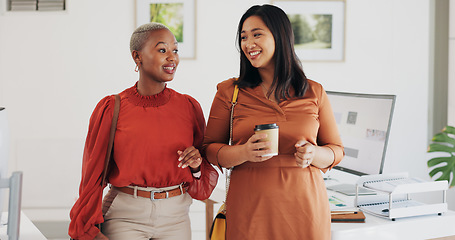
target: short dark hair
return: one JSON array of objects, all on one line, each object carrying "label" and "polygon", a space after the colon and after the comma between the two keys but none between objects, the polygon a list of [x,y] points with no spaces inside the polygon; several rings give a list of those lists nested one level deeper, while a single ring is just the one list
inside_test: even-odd
[{"label": "short dark hair", "polygon": [[132,34],[130,40],[130,52],[136,51],[140,51],[144,47],[145,43],[149,38],[150,37],[150,33],[157,30],[166,29],[170,31],[166,26],[160,23],[154,22],[149,22],[151,23],[146,23],[142,25],[135,29],[135,30]]},{"label": "short dark hair", "polygon": [[[271,32],[275,41],[275,51],[274,55],[275,63],[275,69],[272,87],[275,87],[275,96],[277,100],[286,99],[293,97],[302,97],[305,93],[308,86],[308,81],[303,71],[301,63],[294,50],[294,36],[291,24],[288,17],[284,11],[278,7],[273,5],[266,4],[262,5],[255,5],[248,9],[241,18],[238,26],[237,37],[237,42],[240,53],[240,71],[238,83],[239,87],[256,87],[262,82],[257,68],[253,67],[244,53],[241,48],[241,34],[244,22],[248,18],[252,16],[256,16],[260,17]],[[295,94],[291,96],[289,91],[292,86]]]}]

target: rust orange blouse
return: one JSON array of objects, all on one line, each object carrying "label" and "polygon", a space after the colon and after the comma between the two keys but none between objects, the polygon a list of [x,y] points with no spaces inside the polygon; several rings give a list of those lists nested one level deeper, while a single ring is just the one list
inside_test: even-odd
[{"label": "rust orange blouse", "polygon": [[[216,185],[218,177],[216,170],[204,159],[201,165],[201,179],[194,179],[189,168],[182,169],[178,167],[178,150],[182,151],[191,146],[201,148],[205,129],[205,122],[202,110],[198,102],[193,98],[168,88],[153,96],[142,96],[137,92],[136,85],[120,93],[121,104],[114,144],[113,154],[115,162],[107,180],[114,186],[120,187],[131,185],[147,187],[164,187],[177,185],[183,182],[189,182],[188,192],[193,198],[201,200],[208,198]],[[83,155],[82,176],[79,192],[79,198],[72,208],[70,215],[71,221],[68,234],[75,239],[92,239],[100,231],[94,226],[103,222],[101,207],[102,196],[101,177],[104,166],[104,160],[108,144],[110,127],[112,120],[115,96],[107,96],[99,102],[93,112],[91,117]]]}]

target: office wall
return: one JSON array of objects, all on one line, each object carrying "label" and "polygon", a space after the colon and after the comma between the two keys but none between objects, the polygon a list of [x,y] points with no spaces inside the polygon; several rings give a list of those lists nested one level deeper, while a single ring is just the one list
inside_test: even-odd
[{"label": "office wall", "polygon": [[[0,105],[8,107],[12,138],[11,171],[24,171],[23,208],[31,214],[36,210],[45,209],[47,214],[36,214],[34,218],[52,218],[51,210],[56,210],[58,217],[67,217],[68,211],[77,197],[83,145],[91,112],[99,100],[106,95],[116,93],[134,84],[137,78],[128,48],[130,34],[135,28],[134,2],[119,0],[68,0],[67,11],[62,13],[16,13],[2,12],[0,16]],[[341,62],[303,62],[304,69],[308,77],[321,83],[328,90],[373,93],[396,94],[397,99],[385,167],[386,172],[408,171],[412,175],[427,179],[426,155],[428,123],[428,100],[430,41],[430,15],[429,0],[347,0],[345,60]],[[235,44],[237,22],[247,7],[264,1],[226,0],[197,0],[196,60],[182,59],[175,80],[168,85],[179,91],[190,94],[199,100],[207,118],[217,82],[238,75],[238,54]],[[451,208],[455,210],[455,196],[449,194]]]},{"label": "office wall", "polygon": [[429,126],[433,126],[428,131],[429,140],[430,139],[448,124],[448,81],[449,67],[448,63],[449,49],[449,0],[435,0],[430,2],[430,10],[432,14],[430,16],[430,44],[434,49],[430,49],[430,70],[429,101]]},{"label": "office wall", "polygon": [[455,126],[455,67],[450,67],[451,66],[455,66],[455,0],[450,0],[449,5],[450,10],[449,11],[449,48],[449,85],[448,96],[449,100],[448,107],[448,125]]}]

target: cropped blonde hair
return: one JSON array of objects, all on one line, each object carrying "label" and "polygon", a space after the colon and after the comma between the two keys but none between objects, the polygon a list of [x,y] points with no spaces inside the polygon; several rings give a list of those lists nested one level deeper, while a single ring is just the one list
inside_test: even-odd
[{"label": "cropped blonde hair", "polygon": [[147,23],[140,26],[132,33],[130,41],[130,52],[133,52],[133,50],[139,51],[143,48],[145,43],[148,39],[150,35],[150,33],[156,30],[165,29],[169,30],[166,26],[160,23],[154,22],[149,22],[151,23]]}]

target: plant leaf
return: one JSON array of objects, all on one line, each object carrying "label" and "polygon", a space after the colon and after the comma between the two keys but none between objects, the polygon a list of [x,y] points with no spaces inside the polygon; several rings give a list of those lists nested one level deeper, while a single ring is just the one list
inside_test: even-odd
[{"label": "plant leaf", "polygon": [[439,167],[435,168],[431,171],[430,172],[430,176],[433,177],[439,172],[442,172],[442,175],[438,178],[435,180],[445,180],[449,181],[450,179],[450,171],[447,175],[447,171],[445,171],[445,166],[443,167]]},{"label": "plant leaf", "polygon": [[452,138],[445,133],[437,133],[432,139],[433,142],[438,142],[447,143],[451,145],[452,147],[455,146],[455,139],[453,138]]},{"label": "plant leaf", "polygon": [[427,151],[430,152],[445,152],[450,153],[455,152],[455,148],[454,147],[450,147],[446,145],[444,145],[437,143],[431,143]]},{"label": "plant leaf", "polygon": [[431,169],[429,173],[430,177],[434,179],[436,175],[440,174],[435,181],[443,180],[447,180],[450,187],[454,187],[455,185],[455,139],[448,135],[449,134],[455,135],[455,127],[450,126],[446,126],[441,133],[436,133],[432,139],[433,143],[428,146],[427,152],[438,152],[442,155],[450,154],[450,156],[440,156],[432,158],[427,161],[427,166]]},{"label": "plant leaf", "polygon": [[443,132],[455,135],[455,127],[451,126],[447,126],[441,131]]},{"label": "plant leaf", "polygon": [[444,162],[446,162],[446,163],[450,161],[451,160],[449,159],[453,157],[436,157],[437,158],[433,158],[429,160],[428,161],[427,163],[428,167],[432,167]]},{"label": "plant leaf", "polygon": [[455,181],[450,179],[451,175],[451,173],[455,172],[455,166],[454,161],[455,163],[455,158],[451,157],[448,161],[452,161],[451,162],[450,164],[446,166],[436,167],[432,169],[429,173],[429,176],[430,174],[431,178],[434,178],[436,174],[437,174],[440,172],[443,174],[436,179],[435,178],[436,181],[443,180],[447,180],[450,184],[451,187],[455,185]]}]

